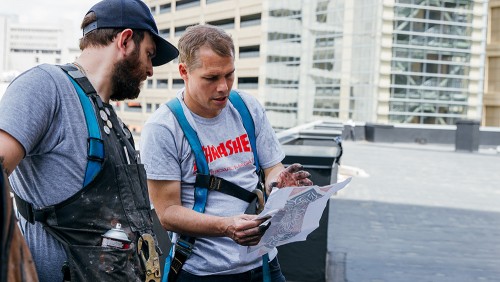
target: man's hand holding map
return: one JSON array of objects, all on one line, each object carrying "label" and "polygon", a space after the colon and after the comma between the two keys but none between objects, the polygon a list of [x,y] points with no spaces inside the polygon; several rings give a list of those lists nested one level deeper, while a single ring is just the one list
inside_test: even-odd
[{"label": "man's hand holding map", "polygon": [[351,177],[341,182],[325,186],[314,186],[286,187],[273,190],[266,203],[263,211],[259,215],[257,219],[270,218],[260,225],[263,230],[267,229],[260,241],[256,246],[242,248],[240,256],[245,256],[255,252],[260,256],[267,253],[275,247],[297,241],[304,241],[310,233],[319,227],[319,221],[329,199],[332,195],[346,186],[351,181]]}]

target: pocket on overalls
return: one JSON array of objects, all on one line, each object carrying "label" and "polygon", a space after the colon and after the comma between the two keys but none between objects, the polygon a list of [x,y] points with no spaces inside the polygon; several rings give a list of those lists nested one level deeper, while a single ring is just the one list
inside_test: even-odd
[{"label": "pocket on overalls", "polygon": [[136,245],[132,243],[128,249],[120,249],[97,246],[82,246],[76,245],[70,246],[66,246],[66,250],[69,262],[79,262],[77,263],[70,263],[71,282],[104,281],[139,281],[140,274],[140,269],[136,269],[135,265],[139,265],[137,256],[134,256]]},{"label": "pocket on overalls", "polygon": [[149,200],[146,181],[146,174],[142,164],[133,164],[129,165],[120,165],[116,166],[117,183],[119,188],[120,198],[121,198],[125,213],[130,225],[131,230],[142,232],[146,230],[152,230],[151,206]]}]

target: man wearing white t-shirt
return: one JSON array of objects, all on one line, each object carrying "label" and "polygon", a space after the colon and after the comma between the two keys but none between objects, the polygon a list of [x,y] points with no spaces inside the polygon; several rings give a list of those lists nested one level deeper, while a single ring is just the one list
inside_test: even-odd
[{"label": "man wearing white t-shirt", "polygon": [[[142,159],[146,166],[149,193],[163,227],[175,233],[174,242],[180,237],[187,236],[197,238],[192,245],[192,252],[175,274],[177,281],[263,281],[263,259],[256,256],[240,259],[239,247],[257,245],[264,232],[258,227],[262,220],[254,220],[257,215],[243,214],[250,203],[218,191],[209,191],[204,214],[192,209],[196,202],[194,194],[197,171],[195,155],[176,117],[169,106],[163,104],[150,118],[142,131],[141,144]],[[235,76],[234,58],[235,54],[233,42],[230,36],[221,29],[210,25],[199,25],[188,28],[179,41],[179,72],[186,86],[177,95],[183,114],[199,140],[212,177],[221,178],[250,192],[254,190],[259,180],[249,139],[239,112],[228,99]],[[298,163],[285,168],[281,162],[285,157],[274,131],[268,121],[263,108],[256,99],[249,95],[236,90],[248,109],[255,126],[255,140],[259,166],[264,170],[266,190],[277,187],[313,185],[308,174]],[[268,255],[271,281],[285,281],[277,260],[277,250],[273,249]],[[178,263],[174,257],[172,264]]]}]

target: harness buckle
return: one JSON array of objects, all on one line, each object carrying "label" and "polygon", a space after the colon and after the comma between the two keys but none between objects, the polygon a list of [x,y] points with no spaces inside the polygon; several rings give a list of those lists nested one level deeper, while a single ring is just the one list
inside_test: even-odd
[{"label": "harness buckle", "polygon": [[[193,247],[193,243],[190,243],[189,241],[179,238],[178,238],[176,243],[175,244],[175,253],[172,259],[170,267],[170,271],[174,272],[176,276],[180,271],[181,270],[184,263],[190,256],[192,252]],[[170,278],[170,274],[169,274],[169,280]]]},{"label": "harness buckle", "polygon": [[252,191],[254,192],[252,193],[256,194],[257,198],[256,207],[256,214],[258,214],[262,212],[264,208],[265,204],[263,191],[259,189],[256,189]]},{"label": "harness buckle", "polygon": [[104,160],[104,143],[102,139],[91,137],[88,138],[87,151],[87,156],[88,160],[102,163]]},{"label": "harness buckle", "polygon": [[178,252],[179,252],[186,257],[186,259],[191,255],[193,247],[193,244],[187,241],[180,238],[179,237],[176,243],[176,247],[175,251]]},{"label": "harness buckle", "polygon": [[222,182],[222,179],[219,178],[212,175],[210,177],[209,186],[209,190],[219,190]]}]

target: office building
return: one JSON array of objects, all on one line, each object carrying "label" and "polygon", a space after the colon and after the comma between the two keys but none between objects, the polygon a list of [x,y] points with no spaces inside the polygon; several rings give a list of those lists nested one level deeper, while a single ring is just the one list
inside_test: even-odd
[{"label": "office building", "polygon": [[[484,69],[488,1],[446,0],[363,0],[344,1],[324,0],[251,0],[247,1],[211,0],[145,0],[157,21],[160,33],[174,45],[187,26],[200,23],[208,23],[222,27],[233,36],[236,47],[236,78],[234,86],[256,96],[265,107],[272,126],[279,130],[320,119],[345,120],[379,123],[452,124],[461,119],[481,119],[483,110]],[[155,69],[155,76],[148,79],[139,100],[121,103],[119,108],[122,116],[137,132],[150,114],[161,104],[172,98],[183,85],[175,61]]]},{"label": "office building", "polygon": [[386,5],[383,15],[380,79],[378,93],[377,122],[429,124],[455,124],[458,119],[480,119],[482,108],[487,9],[487,1],[473,1],[400,0],[391,5]]},{"label": "office building", "polygon": [[74,37],[71,33],[70,24],[55,25],[33,24],[19,23],[12,17],[0,16],[3,29],[6,33],[3,35],[2,48],[4,52],[2,72],[21,72],[41,63],[58,64],[74,61],[80,52],[76,42],[68,42],[68,39]]},{"label": "office building", "polygon": [[489,126],[500,127],[500,0],[490,0],[488,12],[489,15],[488,20],[488,31],[486,52],[485,73],[485,81],[483,105],[483,111],[482,126]]}]

